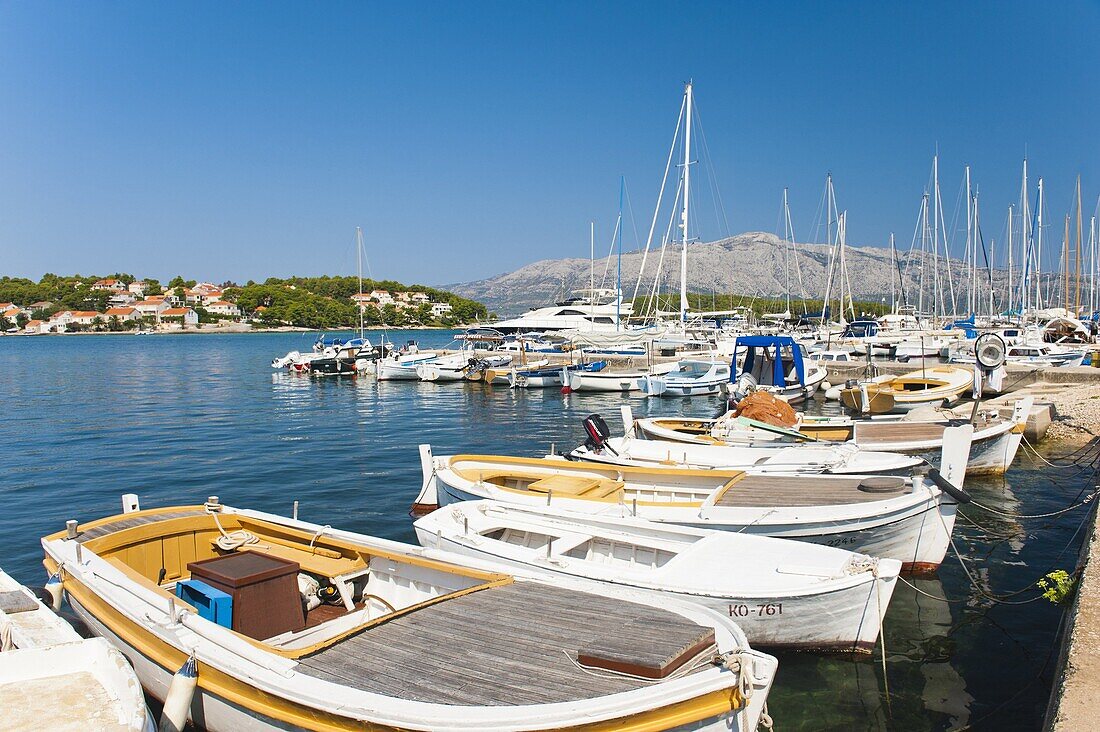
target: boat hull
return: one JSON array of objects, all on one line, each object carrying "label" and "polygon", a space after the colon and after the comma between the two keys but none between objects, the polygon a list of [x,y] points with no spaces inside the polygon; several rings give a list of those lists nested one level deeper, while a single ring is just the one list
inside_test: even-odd
[{"label": "boat hull", "polygon": [[[878,578],[867,572],[867,581],[825,592],[799,595],[733,595],[687,593],[628,585],[631,589],[652,595],[654,603],[660,604],[661,598],[670,596],[678,600],[698,603],[736,620],[753,646],[771,650],[842,653],[870,653],[875,645],[897,578],[896,574]],[[497,562],[521,573],[545,576],[566,576],[594,584],[624,584],[583,577],[574,573],[540,567],[482,551],[446,536],[441,537],[419,526],[415,526],[418,538],[422,545],[460,554],[482,560]],[[731,559],[729,570],[736,570],[735,560]]]},{"label": "boat hull", "polygon": [[[935,571],[946,555],[955,521],[957,504],[937,493],[919,501],[907,501],[895,508],[877,513],[867,511],[839,522],[831,510],[820,519],[802,518],[797,521],[783,519],[784,510],[711,509],[709,515],[706,509],[651,506],[638,506],[636,517],[648,520],[702,529],[729,531],[803,541],[901,561],[903,572],[924,573]],[[546,499],[507,494],[503,491],[474,492],[475,485],[446,479],[447,470],[435,475],[437,500],[441,508],[460,501],[489,499],[502,500],[525,506],[545,505]],[[555,504],[558,508],[605,515],[612,510],[631,511],[629,507],[589,501],[558,498]]]}]

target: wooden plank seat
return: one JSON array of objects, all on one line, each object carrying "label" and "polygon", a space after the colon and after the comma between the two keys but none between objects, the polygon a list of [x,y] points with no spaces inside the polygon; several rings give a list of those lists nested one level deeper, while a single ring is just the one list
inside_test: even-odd
[{"label": "wooden plank seat", "polygon": [[556,496],[596,498],[604,498],[625,487],[622,482],[583,476],[563,475],[552,475],[535,481],[527,486],[528,490],[541,493],[551,493]]}]

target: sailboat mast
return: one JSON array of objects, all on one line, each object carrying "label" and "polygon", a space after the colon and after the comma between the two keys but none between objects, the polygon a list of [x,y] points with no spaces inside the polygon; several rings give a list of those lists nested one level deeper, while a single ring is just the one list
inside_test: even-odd
[{"label": "sailboat mast", "polygon": [[1008,310],[1011,310],[1013,305],[1013,235],[1013,204],[1008,205],[1007,244],[1007,302]]},{"label": "sailboat mast", "polygon": [[973,257],[974,243],[973,226],[973,196],[971,182],[970,166],[966,164],[965,169],[966,209],[967,224],[966,247],[964,254],[964,259],[968,277],[967,303],[968,313],[973,314],[975,310],[974,294]]},{"label": "sailboat mast", "polygon": [[1036,311],[1042,310],[1041,275],[1043,234],[1043,195],[1044,191],[1043,182],[1043,178],[1040,177],[1038,181],[1037,207],[1035,267],[1035,299],[1034,306]]},{"label": "sailboat mast", "polygon": [[362,251],[363,247],[362,228],[357,226],[356,229],[357,253],[357,262],[358,292],[360,297],[357,301],[359,316],[359,337],[364,338],[364,305],[361,297],[363,293],[362,272]]},{"label": "sailboat mast", "polygon": [[685,104],[686,110],[684,134],[684,161],[682,210],[681,215],[682,243],[680,277],[680,308],[681,322],[686,322],[689,307],[687,293],[687,248],[689,237],[690,170],[691,160],[691,144],[693,105],[693,94],[692,83],[688,82],[685,89]]},{"label": "sailboat mast", "polygon": [[1078,174],[1076,184],[1077,213],[1076,222],[1075,271],[1074,277],[1075,283],[1074,308],[1074,318],[1080,314],[1080,306],[1081,284],[1080,280],[1081,262],[1082,224],[1082,209],[1080,176]]},{"label": "sailboat mast", "polygon": [[625,187],[625,176],[621,176],[620,181],[620,191],[618,221],[617,228],[618,232],[617,253],[616,296],[616,330],[618,331],[621,326],[621,307],[622,301],[621,278],[622,240],[622,212]]},{"label": "sailboat mast", "polygon": [[784,186],[783,193],[784,233],[784,255],[785,271],[786,293],[786,309],[788,318],[791,314],[790,260],[790,249],[792,245],[788,239],[788,224],[789,218],[788,195],[788,188]]},{"label": "sailboat mast", "polygon": [[590,221],[590,285],[589,290],[590,300],[590,304],[594,307],[596,303],[596,298],[594,286],[594,221]]}]

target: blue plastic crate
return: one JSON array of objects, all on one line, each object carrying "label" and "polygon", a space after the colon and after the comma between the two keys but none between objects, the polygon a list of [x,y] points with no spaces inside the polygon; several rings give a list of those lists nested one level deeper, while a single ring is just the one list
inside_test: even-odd
[{"label": "blue plastic crate", "polygon": [[197,608],[200,616],[226,628],[232,628],[232,597],[225,593],[199,580],[182,580],[176,583],[175,593],[178,598]]}]

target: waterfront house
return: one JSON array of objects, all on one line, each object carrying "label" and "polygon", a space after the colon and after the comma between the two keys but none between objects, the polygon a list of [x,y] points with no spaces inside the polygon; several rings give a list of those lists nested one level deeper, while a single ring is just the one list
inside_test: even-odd
[{"label": "waterfront house", "polygon": [[162,321],[164,320],[181,323],[183,327],[198,325],[198,314],[191,307],[178,307],[176,308],[167,308],[160,313],[160,317]]},{"label": "waterfront house", "polygon": [[380,290],[374,290],[369,294],[369,298],[377,302],[379,306],[383,306],[387,304],[394,304],[395,302],[394,298],[388,291]]},{"label": "waterfront house", "polygon": [[47,332],[49,327],[47,321],[35,319],[36,320],[29,320],[24,327],[24,332],[28,334],[37,334]]},{"label": "waterfront house", "polygon": [[12,322],[13,322],[21,315],[29,315],[29,313],[24,309],[9,303],[0,303],[0,316]]},{"label": "waterfront house", "polygon": [[218,300],[206,304],[207,311],[213,314],[236,317],[240,316],[240,311],[237,305],[228,301]]},{"label": "waterfront house", "polygon": [[434,303],[431,307],[432,315],[437,318],[440,318],[451,313],[453,309],[449,303]]},{"label": "waterfront house", "polygon": [[416,305],[424,304],[430,302],[430,298],[426,293],[420,292],[408,292],[406,294],[409,301]]},{"label": "waterfront house", "polygon": [[37,301],[39,302],[32,303],[29,308],[32,312],[37,311],[44,310],[53,307],[54,303],[47,301]]},{"label": "waterfront house", "polygon": [[169,307],[163,299],[157,299],[149,298],[145,300],[137,303],[133,306],[139,315],[139,317],[150,317],[154,318],[159,322],[161,314]]},{"label": "waterfront house", "polygon": [[116,317],[121,321],[135,320],[141,317],[135,307],[121,306],[109,308],[104,315],[105,319],[109,319],[112,317]]}]

